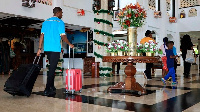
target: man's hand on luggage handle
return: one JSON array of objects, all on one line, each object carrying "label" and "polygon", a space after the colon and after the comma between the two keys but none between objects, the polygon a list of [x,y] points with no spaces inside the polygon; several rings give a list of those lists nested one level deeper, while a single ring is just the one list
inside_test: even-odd
[{"label": "man's hand on luggage handle", "polygon": [[37,56],[40,56],[41,50],[42,49],[38,49]]},{"label": "man's hand on luggage handle", "polygon": [[72,48],[74,48],[74,45],[72,44],[68,45]]}]

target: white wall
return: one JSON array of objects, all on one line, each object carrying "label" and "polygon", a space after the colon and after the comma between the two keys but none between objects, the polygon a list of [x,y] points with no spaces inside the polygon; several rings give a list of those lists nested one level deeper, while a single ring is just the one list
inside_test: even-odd
[{"label": "white wall", "polygon": [[[89,27],[94,28],[94,14],[92,10],[92,0],[53,0],[53,4],[52,6],[46,5],[40,3],[36,3],[34,8],[30,8],[24,7],[22,5],[22,1],[20,0],[0,0],[1,4],[0,5],[0,12],[12,14],[17,15],[34,18],[41,19],[45,20],[53,16],[53,8],[56,6],[58,6],[62,8],[63,10],[63,19],[62,19],[65,23],[72,24],[76,25]],[[77,16],[77,9],[84,9],[85,11],[85,16]]]},{"label": "white wall", "polygon": [[[197,31],[200,31],[200,26],[199,28],[200,22],[200,6],[195,6],[197,7],[192,7],[180,9],[178,11],[178,16],[180,16],[180,12],[183,10],[185,11],[186,17],[184,18],[179,19],[178,22],[178,31],[181,32]],[[188,17],[189,13],[188,15],[190,9],[193,8],[197,9],[197,16],[195,17]]]},{"label": "white wall", "polygon": [[22,5],[22,1],[20,0],[0,0],[0,12],[12,14],[24,16],[33,18],[44,19],[44,20],[52,16],[53,14],[52,9],[53,11],[53,7],[51,6],[46,5],[38,3],[34,4],[37,6],[35,8],[31,8],[23,7]]},{"label": "white wall", "polygon": [[119,4],[120,8],[124,8],[125,6],[130,4],[131,3],[134,5],[136,2],[136,0],[119,0]]},{"label": "white wall", "polygon": [[[92,4],[93,4],[92,0],[63,0],[65,2],[61,3],[62,4],[64,5],[62,5],[63,11],[63,20],[67,23],[77,25],[83,26],[90,27],[93,29],[95,25],[94,22],[94,16],[95,16],[93,11],[92,8]],[[77,10],[79,9],[84,9],[85,11],[85,16],[77,16]],[[59,1],[61,0],[57,0]],[[62,2],[62,0],[61,1]]]}]

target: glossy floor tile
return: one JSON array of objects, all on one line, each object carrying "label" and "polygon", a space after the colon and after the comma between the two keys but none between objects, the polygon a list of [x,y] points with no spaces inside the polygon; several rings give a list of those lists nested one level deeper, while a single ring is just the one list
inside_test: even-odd
[{"label": "glossy floor tile", "polygon": [[29,98],[22,96],[12,96],[3,91],[3,87],[5,82],[9,76],[4,74],[4,76],[0,75],[0,112],[127,112],[131,111],[138,112],[199,112],[200,107],[200,79],[199,75],[197,71],[191,71],[193,72],[190,79],[185,79],[182,75],[182,70],[179,70],[177,80],[179,82],[177,86],[172,86],[170,81],[165,85],[163,85],[160,79],[161,77],[161,71],[157,70],[152,80],[146,81],[143,76],[141,72],[137,72],[136,76],[136,80],[147,90],[147,94],[141,95],[134,91],[127,91],[123,93],[107,93],[107,88],[117,82],[124,81],[125,77],[122,72],[120,75],[109,78],[83,78],[83,88],[82,93],[76,93],[75,95],[65,94],[65,76],[56,76],[55,81],[56,91],[56,95],[51,97],[47,97],[42,95],[45,88],[46,79],[46,75],[39,75],[37,80],[33,89],[33,94]]}]

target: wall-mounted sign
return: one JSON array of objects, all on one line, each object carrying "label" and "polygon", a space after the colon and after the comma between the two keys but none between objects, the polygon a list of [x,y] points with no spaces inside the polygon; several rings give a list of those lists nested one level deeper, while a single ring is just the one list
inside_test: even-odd
[{"label": "wall-mounted sign", "polygon": [[77,15],[80,16],[85,16],[85,11],[82,9],[78,9],[77,11]]},{"label": "wall-mounted sign", "polygon": [[161,18],[161,11],[154,11],[154,17],[157,18]]},{"label": "wall-mounted sign", "polygon": [[172,23],[176,23],[177,21],[176,17],[169,17],[169,22]]},{"label": "wall-mounted sign", "polygon": [[52,6],[52,0],[36,0],[36,2],[48,5]]},{"label": "wall-mounted sign", "polygon": [[22,6],[26,7],[31,8],[35,7],[35,4],[36,0],[22,0]]}]

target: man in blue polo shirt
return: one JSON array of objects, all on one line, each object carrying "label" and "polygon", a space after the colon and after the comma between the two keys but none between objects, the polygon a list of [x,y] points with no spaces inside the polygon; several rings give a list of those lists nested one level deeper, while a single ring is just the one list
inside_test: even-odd
[{"label": "man in blue polo shirt", "polygon": [[74,46],[68,40],[65,33],[65,25],[63,21],[61,20],[62,16],[62,9],[59,7],[55,7],[53,10],[54,16],[50,18],[43,22],[41,32],[39,44],[39,48],[37,54],[37,56],[39,56],[41,52],[43,40],[44,40],[44,50],[47,55],[47,57],[49,61],[50,67],[49,66],[49,71],[47,75],[47,82],[46,87],[44,91],[44,95],[47,96],[54,95],[55,93],[56,88],[54,86],[55,71],[57,66],[58,61],[59,61],[61,49],[61,43],[60,45],[61,37],[64,42],[66,42],[72,49]]}]

